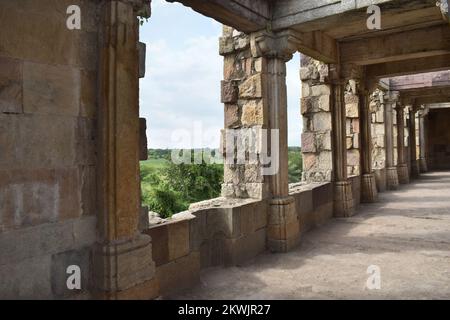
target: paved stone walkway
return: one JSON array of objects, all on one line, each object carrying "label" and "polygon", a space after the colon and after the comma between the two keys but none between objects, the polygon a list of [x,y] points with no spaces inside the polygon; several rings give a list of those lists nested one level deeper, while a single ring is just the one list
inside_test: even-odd
[{"label": "paved stone walkway", "polygon": [[[375,298],[386,299],[450,299],[450,172],[435,172],[423,175],[409,185],[402,186],[399,190],[381,193],[377,203],[361,205],[355,217],[344,219],[333,219],[327,224],[304,235],[301,246],[288,254],[276,254],[264,253],[242,267],[208,269],[204,272],[199,286],[173,298],[180,299],[367,299]],[[381,290],[368,290],[365,285],[368,278],[367,269],[371,265],[379,266],[381,273]]]}]

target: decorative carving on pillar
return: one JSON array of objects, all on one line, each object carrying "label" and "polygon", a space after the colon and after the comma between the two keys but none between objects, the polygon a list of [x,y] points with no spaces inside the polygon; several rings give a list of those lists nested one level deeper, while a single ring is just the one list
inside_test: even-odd
[{"label": "decorative carving on pillar", "polygon": [[397,189],[399,185],[399,181],[397,168],[394,164],[394,110],[396,106],[399,99],[399,93],[394,91],[389,91],[385,96],[384,100],[385,102],[385,122],[386,144],[386,167],[387,189],[392,190]]},{"label": "decorative carving on pillar", "polygon": [[401,103],[397,105],[396,109],[397,123],[397,139],[398,165],[397,164],[399,184],[407,184],[410,180],[409,175],[409,171],[408,166],[406,162],[405,149],[405,106]]},{"label": "decorative carving on pillar", "polygon": [[140,1],[108,1],[103,4],[102,33],[102,45],[100,57],[100,75],[99,140],[99,169],[98,184],[99,190],[98,243],[93,253],[95,289],[99,298],[115,299],[120,298],[137,298],[150,299],[158,295],[158,287],[155,277],[155,266],[152,260],[151,237],[139,233],[138,226],[140,210],[139,159],[139,113],[138,96],[139,84],[138,23],[135,4]]}]

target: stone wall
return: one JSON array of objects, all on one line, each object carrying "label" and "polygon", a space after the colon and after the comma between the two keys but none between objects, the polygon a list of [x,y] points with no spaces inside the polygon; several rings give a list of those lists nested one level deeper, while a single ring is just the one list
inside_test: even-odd
[{"label": "stone wall", "polygon": [[345,95],[346,121],[346,137],[347,159],[347,170],[348,176],[355,176],[360,175],[361,171],[360,158],[360,123],[359,116],[360,118],[359,105],[359,97],[356,91],[357,90],[356,86],[357,84],[353,81],[349,81],[346,88]]},{"label": "stone wall", "polygon": [[301,235],[314,228],[319,227],[333,217],[333,190],[332,183],[325,182],[323,183],[299,183],[290,185],[290,196],[294,197],[296,210],[299,217],[300,225],[300,233]]},{"label": "stone wall", "polygon": [[301,69],[300,73],[302,85],[301,113],[303,117],[302,149],[303,157],[303,167],[302,180],[308,182],[328,182],[332,180],[333,161],[332,156],[332,119],[330,106],[331,92],[330,85],[326,83],[329,70],[327,65],[302,54],[301,59]]},{"label": "stone wall", "polygon": [[[224,170],[224,182],[222,186],[222,196],[230,198],[265,198],[269,191],[266,177],[261,174],[261,159],[257,158],[255,162],[237,163],[237,147],[244,147],[246,153],[253,152],[259,154],[260,150],[250,150],[257,145],[245,145],[245,133],[256,135],[260,134],[260,129],[268,128],[267,110],[267,100],[264,95],[267,90],[263,88],[267,70],[265,70],[266,64],[263,57],[259,58],[253,58],[250,48],[250,37],[229,27],[223,26],[223,35],[220,39],[220,53],[224,58],[224,79],[221,85],[222,96],[221,100],[224,105],[224,129],[222,133],[222,151],[224,158],[231,157],[236,163],[226,163]],[[227,146],[227,141],[233,141],[229,134],[233,134],[232,130],[239,135],[233,147]],[[255,140],[260,136],[254,136]]]},{"label": "stone wall", "polygon": [[[96,188],[95,123],[97,108],[97,60],[98,19],[97,4],[93,1],[76,0],[66,1],[32,1],[19,0],[0,2],[0,169],[0,298],[50,298],[89,297],[91,266],[90,246],[94,243],[96,236]],[[69,30],[66,26],[66,8],[72,4],[80,5],[83,12],[82,30]],[[66,287],[66,267],[73,264],[80,266],[82,274],[82,290],[69,291]]]},{"label": "stone wall", "polygon": [[379,90],[377,90],[371,94],[370,98],[370,102],[369,109],[371,114],[372,144],[372,165],[374,170],[380,169],[384,169],[386,166],[386,159],[385,140],[386,138],[385,133],[384,110],[383,93]]}]

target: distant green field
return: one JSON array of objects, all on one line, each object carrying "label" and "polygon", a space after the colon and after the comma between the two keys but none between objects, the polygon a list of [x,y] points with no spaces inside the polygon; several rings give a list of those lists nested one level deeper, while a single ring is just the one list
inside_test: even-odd
[{"label": "distant green field", "polygon": [[140,163],[142,168],[143,167],[144,167],[150,170],[158,170],[163,168],[167,166],[169,162],[165,159],[148,159],[150,160],[142,161]]}]

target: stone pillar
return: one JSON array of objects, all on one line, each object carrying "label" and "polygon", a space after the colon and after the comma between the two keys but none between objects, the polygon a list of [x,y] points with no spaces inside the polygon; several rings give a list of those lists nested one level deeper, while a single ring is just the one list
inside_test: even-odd
[{"label": "stone pillar", "polygon": [[261,58],[265,66],[266,73],[264,77],[265,98],[267,99],[268,121],[268,126],[271,130],[270,139],[278,139],[278,149],[271,149],[271,157],[278,155],[279,164],[278,171],[270,176],[270,192],[271,196],[267,230],[268,238],[268,249],[274,252],[286,252],[298,243],[300,234],[299,220],[295,208],[294,198],[289,196],[288,171],[287,99],[286,76],[286,62],[290,60],[295,52],[299,41],[289,30],[278,33],[260,32],[251,34],[251,49],[253,58]]},{"label": "stone pillar", "polygon": [[373,93],[370,96],[370,102],[369,106],[371,122],[372,152],[372,168],[374,172],[376,180],[378,193],[387,190],[386,169],[386,147],[385,108],[384,93],[378,89],[374,89]]},{"label": "stone pillar", "polygon": [[[270,178],[262,174],[263,163],[261,161],[263,151],[255,146],[259,144],[256,140],[262,138],[261,134],[262,130],[270,129],[269,124],[267,89],[267,71],[268,63],[265,58],[252,56],[250,45],[250,36],[237,31],[230,27],[223,26],[223,35],[220,39],[220,53],[224,58],[224,79],[221,84],[221,99],[224,104],[224,129],[222,133],[222,152],[225,159],[224,168],[224,182],[222,186],[222,196],[229,198],[245,198],[264,199],[270,197]],[[257,157],[252,161],[244,154],[251,154]]]},{"label": "stone pillar", "polygon": [[361,193],[361,201],[367,203],[376,202],[378,195],[375,176],[372,169],[372,147],[371,124],[371,115],[369,111],[369,92],[363,88],[360,91],[360,110],[361,144],[361,162],[362,170]]},{"label": "stone pillar", "polygon": [[426,113],[424,109],[419,112],[419,132],[420,158],[419,160],[420,164],[420,172],[428,172],[428,168],[426,156],[426,142],[425,121],[425,117]]},{"label": "stone pillar", "polygon": [[[225,181],[222,187],[222,195],[226,197],[269,199],[267,242],[269,250],[276,252],[286,252],[298,243],[300,227],[293,197],[289,197],[288,172],[287,114],[286,65],[296,50],[295,37],[287,31],[280,33],[258,32],[248,36],[224,26],[224,34],[220,41],[220,52],[224,57],[224,75],[225,79],[222,83],[222,101],[225,105],[225,129],[234,129],[238,131],[237,138],[240,142],[235,146],[229,142],[234,138],[225,132],[223,142],[223,155],[233,158],[242,151],[246,154],[256,152],[257,159],[252,163],[236,163],[237,159],[225,165]],[[238,132],[246,132],[253,129],[257,139],[247,144]],[[269,169],[264,158],[271,160]],[[266,144],[267,148],[260,146]]]},{"label": "stone pillar", "polygon": [[98,156],[99,166],[98,187],[99,191],[98,216],[98,243],[93,253],[95,291],[98,298],[115,299],[137,298],[148,299],[158,296],[158,285],[155,279],[155,267],[152,257],[151,237],[141,234],[138,230],[140,208],[139,177],[139,84],[138,23],[136,12],[139,8],[135,7],[128,1],[109,1],[104,3],[102,10],[102,26],[100,64],[100,98],[98,133],[99,137]]},{"label": "stone pillar", "polygon": [[411,177],[416,178],[419,176],[420,171],[419,162],[417,161],[416,134],[416,106],[412,106],[409,110],[410,126],[409,135],[410,147],[410,151],[411,173]]},{"label": "stone pillar", "polygon": [[333,165],[332,144],[331,140],[332,134],[331,91],[331,86],[329,82],[329,70],[328,65],[301,54],[301,65],[300,74],[302,85],[301,111],[303,119],[302,146],[303,167],[302,176],[302,180],[308,183],[321,182],[332,182],[332,177]]},{"label": "stone pillar", "polygon": [[398,188],[399,184],[397,168],[394,164],[394,121],[393,117],[394,109],[397,103],[398,99],[398,92],[387,92],[385,99],[385,124],[386,146],[386,162],[387,188],[390,190],[394,190]]},{"label": "stone pillar", "polygon": [[405,108],[402,104],[398,104],[396,108],[397,124],[397,139],[398,165],[397,165],[399,184],[405,184],[409,183],[409,175],[408,166],[406,162],[405,147]]},{"label": "stone pillar", "polygon": [[354,211],[354,205],[352,189],[352,185],[348,179],[347,170],[346,125],[345,91],[346,81],[342,78],[341,73],[340,66],[336,65],[330,65],[330,78],[332,85],[332,115],[333,137],[333,167],[334,189],[334,214],[338,217],[347,217],[353,215]]}]

